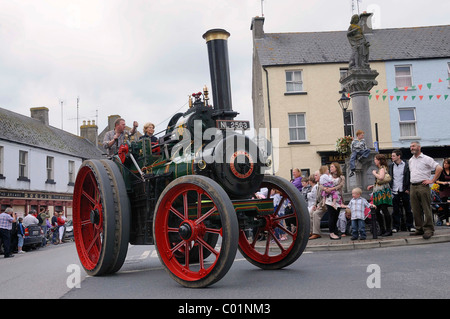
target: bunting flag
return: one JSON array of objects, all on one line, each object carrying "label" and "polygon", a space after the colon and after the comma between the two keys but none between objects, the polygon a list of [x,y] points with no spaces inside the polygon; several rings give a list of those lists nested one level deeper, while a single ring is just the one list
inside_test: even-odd
[{"label": "bunting flag", "polygon": [[[418,96],[421,102],[426,95],[407,95],[387,94],[390,90],[385,88],[378,88],[375,90],[375,94],[370,93],[369,100],[374,96],[378,102],[381,96],[383,102],[388,98],[388,101],[394,101],[394,97],[398,102],[403,97],[403,101],[407,101],[409,97],[413,102]],[[442,77],[436,80],[436,82],[431,82],[424,84],[420,84],[409,86],[404,86],[400,88],[396,87],[391,90],[391,92],[393,91],[397,93],[404,90],[405,93],[413,93],[417,88],[421,91],[425,85],[430,90],[433,88],[436,92],[437,83],[442,83],[446,84]],[[437,100],[444,101],[447,101],[450,95],[448,94],[429,94],[427,99],[432,100],[435,96]],[[448,86],[450,86],[450,76],[445,80],[448,81]],[[447,90],[447,84],[445,88]],[[348,92],[348,98],[350,95]],[[441,100],[441,96],[443,99]]]}]

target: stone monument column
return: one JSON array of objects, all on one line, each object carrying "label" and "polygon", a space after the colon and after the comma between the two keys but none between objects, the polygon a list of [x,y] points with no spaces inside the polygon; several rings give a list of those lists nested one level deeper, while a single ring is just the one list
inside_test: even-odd
[{"label": "stone monument column", "polygon": [[[372,133],[369,104],[369,91],[379,83],[375,80],[379,73],[375,70],[370,69],[369,61],[369,50],[370,44],[365,37],[362,29],[361,20],[365,21],[371,14],[364,13],[360,15],[354,15],[351,20],[347,35],[350,44],[352,48],[352,53],[349,64],[349,71],[347,75],[339,80],[346,92],[350,94],[352,101],[353,119],[355,132],[362,129],[365,133],[365,137],[366,145],[373,150],[374,147]],[[351,190],[354,187],[361,187],[364,192],[367,186],[374,183],[374,179],[372,171],[374,169],[373,158],[376,152],[372,151],[369,157],[361,162],[357,161],[355,173],[356,181],[347,179],[347,189]]]},{"label": "stone monument column", "polygon": [[341,83],[345,89],[350,95],[352,101],[353,119],[355,133],[358,129],[365,131],[365,140],[368,147],[373,148],[372,128],[370,115],[369,102],[369,92],[374,86],[378,84],[375,79],[379,74],[376,70],[366,69],[350,69],[347,76],[341,79]]}]

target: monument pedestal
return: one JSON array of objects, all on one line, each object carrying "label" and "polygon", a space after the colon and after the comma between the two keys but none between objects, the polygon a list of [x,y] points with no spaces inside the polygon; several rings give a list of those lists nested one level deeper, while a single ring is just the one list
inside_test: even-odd
[{"label": "monument pedestal", "polygon": [[[367,147],[371,148],[371,152],[367,158],[356,162],[356,166],[355,175],[350,178],[348,176],[350,172],[346,172],[347,180],[347,189],[349,193],[353,188],[358,187],[362,189],[364,197],[368,198],[369,191],[367,191],[367,185],[374,185],[374,177],[372,172],[376,167],[373,160],[377,153],[373,149],[372,127],[370,118],[369,97],[369,92],[377,83],[376,79],[378,72],[369,68],[363,69],[359,68],[349,69],[347,76],[341,78],[340,82],[349,94],[352,100],[352,104],[354,127],[355,132],[362,129],[365,133],[364,137]],[[346,163],[348,164],[349,159],[346,159]]]},{"label": "monument pedestal", "polygon": [[[368,199],[372,191],[368,191],[367,188],[368,185],[373,185],[375,182],[375,178],[371,171],[378,169],[374,163],[374,158],[377,152],[371,150],[369,156],[360,160],[360,161],[356,160],[356,165],[355,174],[350,178],[349,175],[351,171],[349,170],[346,171],[347,188],[347,192],[351,193],[352,188],[360,187],[363,192],[363,197]],[[346,160],[346,167],[349,167],[349,156]]]}]

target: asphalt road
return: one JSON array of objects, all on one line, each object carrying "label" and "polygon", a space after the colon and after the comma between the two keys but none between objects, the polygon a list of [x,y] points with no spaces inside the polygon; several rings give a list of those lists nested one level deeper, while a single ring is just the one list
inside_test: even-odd
[{"label": "asphalt road", "polygon": [[450,258],[450,243],[443,243],[398,247],[342,251],[311,252],[303,254],[298,261],[286,269],[275,271],[263,271],[250,264],[238,253],[235,262],[226,276],[213,286],[203,289],[189,289],[182,287],[170,278],[161,265],[153,246],[130,246],[125,264],[119,272],[114,275],[105,277],[89,277],[80,267],[74,244],[70,243],[59,246],[52,246],[8,259],[0,258],[0,298],[56,298],[71,299],[108,298],[125,299],[145,298],[160,299],[249,299],[345,298],[379,298],[383,299],[406,298],[418,298],[435,299],[448,298],[450,283],[450,270],[447,263]]},{"label": "asphalt road", "polygon": [[[66,283],[69,274],[67,271],[67,266],[73,264],[81,266],[76,253],[75,244],[72,242],[60,245],[52,245],[22,254],[15,254],[13,258],[6,259],[0,256],[0,299],[53,299],[62,297],[71,290]],[[83,278],[86,275],[81,271]]]}]

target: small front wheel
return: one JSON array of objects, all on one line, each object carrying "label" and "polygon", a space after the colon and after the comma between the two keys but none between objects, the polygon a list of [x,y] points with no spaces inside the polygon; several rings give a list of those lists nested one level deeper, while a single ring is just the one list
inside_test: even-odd
[{"label": "small front wheel", "polygon": [[269,197],[272,193],[275,208],[272,214],[254,217],[254,221],[261,226],[253,228],[251,233],[247,232],[243,229],[240,230],[239,244],[239,250],[246,259],[253,264],[263,269],[267,269],[271,270],[284,268],[297,260],[303,252],[307,245],[310,228],[309,215],[306,203],[303,197],[293,184],[282,178],[275,176],[265,176],[260,188],[267,188]]},{"label": "small front wheel", "polygon": [[159,257],[165,268],[173,279],[184,286],[192,288],[206,287],[218,281],[227,273],[233,262],[237,251],[238,241],[238,223],[235,211],[232,203],[225,191],[213,180],[204,176],[192,175],[178,178],[169,184],[160,196],[155,210],[153,227],[155,243]]}]

